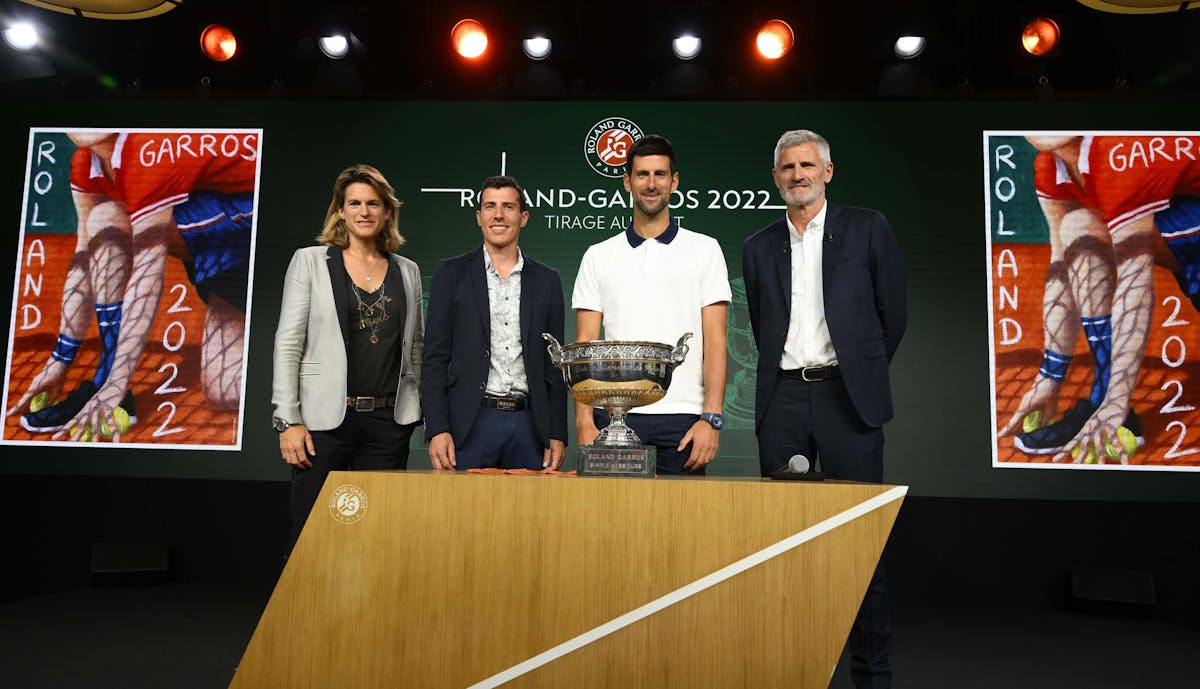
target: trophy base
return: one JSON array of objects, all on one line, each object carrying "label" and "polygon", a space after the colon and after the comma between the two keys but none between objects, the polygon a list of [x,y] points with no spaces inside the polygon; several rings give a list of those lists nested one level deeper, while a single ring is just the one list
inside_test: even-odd
[{"label": "trophy base", "polygon": [[655,477],[656,461],[656,448],[652,446],[617,447],[595,444],[578,446],[578,461],[576,475],[583,476],[629,477],[650,478]]}]

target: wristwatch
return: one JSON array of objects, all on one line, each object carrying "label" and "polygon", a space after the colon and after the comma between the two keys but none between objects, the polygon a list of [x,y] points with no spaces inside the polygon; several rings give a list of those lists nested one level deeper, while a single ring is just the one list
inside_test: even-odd
[{"label": "wristwatch", "polygon": [[278,432],[282,432],[294,424],[286,421],[278,417],[273,417],[272,422],[272,426],[274,430]]},{"label": "wristwatch", "polygon": [[719,431],[725,426],[725,420],[721,413],[700,413],[700,418],[709,423],[715,430]]}]

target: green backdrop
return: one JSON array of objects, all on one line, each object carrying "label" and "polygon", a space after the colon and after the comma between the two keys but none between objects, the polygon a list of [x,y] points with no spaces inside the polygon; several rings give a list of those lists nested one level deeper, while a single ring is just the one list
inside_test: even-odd
[{"label": "green backdrop", "polygon": [[[82,448],[3,447],[0,472],[286,480],[270,421],[271,351],[284,269],[292,252],[318,233],[335,174],[351,163],[367,162],[383,170],[404,202],[399,221],[408,242],[401,252],[418,262],[427,281],[438,260],[479,246],[479,231],[462,193],[503,168],[528,188],[534,206],[520,242],[525,251],[560,270],[568,299],[585,247],[617,232],[629,213],[620,180],[596,173],[584,153],[588,134],[598,121],[618,117],[671,139],[678,150],[680,174],[677,215],[685,227],[717,237],[724,250],[736,300],[730,318],[730,382],[726,403],[732,427],[724,432],[712,474],[756,473],[750,382],[754,356],[741,288],[741,242],[783,212],[770,179],[772,148],[782,130],[812,128],[830,139],[835,170],[827,195],[838,203],[879,208],[889,216],[909,269],[910,324],[892,369],[898,416],[887,428],[886,479],[920,495],[1195,500],[1200,494],[1200,475],[996,470],[991,468],[983,152],[983,130],[1078,129],[1183,129],[1194,125],[1186,110],[1165,104],[1111,104],[1023,102],[849,103],[774,102],[242,101],[178,101],[11,103],[0,116],[0,217],[11,227],[0,244],[0,283],[11,291],[30,127],[263,127],[263,157],[243,442],[241,452],[137,450],[92,445]],[[428,467],[428,459],[418,442],[409,467]],[[0,321],[7,337],[11,298]],[[573,332],[573,313],[567,313],[567,333]]]}]

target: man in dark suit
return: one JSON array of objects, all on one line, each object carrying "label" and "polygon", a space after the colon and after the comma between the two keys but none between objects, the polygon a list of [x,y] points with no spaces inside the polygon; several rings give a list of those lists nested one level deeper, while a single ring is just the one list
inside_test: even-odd
[{"label": "man in dark suit", "polygon": [[[780,469],[797,453],[816,460],[825,474],[833,478],[870,482],[882,482],[883,424],[893,417],[888,367],[906,326],[905,274],[897,243],[885,217],[878,211],[826,203],[825,186],[834,174],[827,140],[812,131],[797,130],[784,133],[775,149],[773,178],[787,206],[786,216],[751,236],[743,246],[743,272],[752,327],[759,352],[756,386],[756,429],[761,473],[765,476]],[[872,580],[850,636],[851,674],[857,688],[891,686],[890,629],[886,584],[880,567]]]},{"label": "man in dark suit", "polygon": [[430,457],[435,469],[506,468],[557,469],[563,460],[566,440],[566,385],[559,370],[550,362],[541,333],[547,332],[563,340],[564,313],[560,273],[522,253],[518,246],[519,233],[529,218],[523,189],[512,177],[490,177],[482,182],[476,219],[483,234],[483,247],[440,262],[434,272],[430,293],[422,369],[421,392]]}]

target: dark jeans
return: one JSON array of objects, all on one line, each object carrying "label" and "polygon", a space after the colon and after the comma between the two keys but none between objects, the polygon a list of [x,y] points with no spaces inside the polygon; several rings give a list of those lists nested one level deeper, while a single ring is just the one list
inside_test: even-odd
[{"label": "dark jeans", "polygon": [[[681,452],[677,448],[683,437],[699,418],[698,414],[627,414],[625,418],[626,423],[639,437],[642,443],[655,446],[656,450],[656,474],[680,474],[705,475],[705,467],[692,471],[685,471],[683,467],[690,457],[692,446],[687,444]],[[594,420],[597,428],[605,428],[610,422],[609,415],[603,410],[594,408]]]},{"label": "dark jeans", "polygon": [[371,412],[357,412],[348,409],[343,423],[331,431],[310,431],[316,454],[310,457],[312,468],[303,470],[293,467],[289,505],[290,527],[287,549],[289,554],[298,538],[330,471],[395,470],[406,469],[409,455],[409,442],[416,424],[400,425],[395,422],[393,408],[378,408]]},{"label": "dark jeans", "polygon": [[502,411],[491,407],[481,406],[463,445],[455,451],[457,470],[480,468],[523,469],[542,470],[544,448],[536,432],[531,413],[528,409],[519,411]]}]

